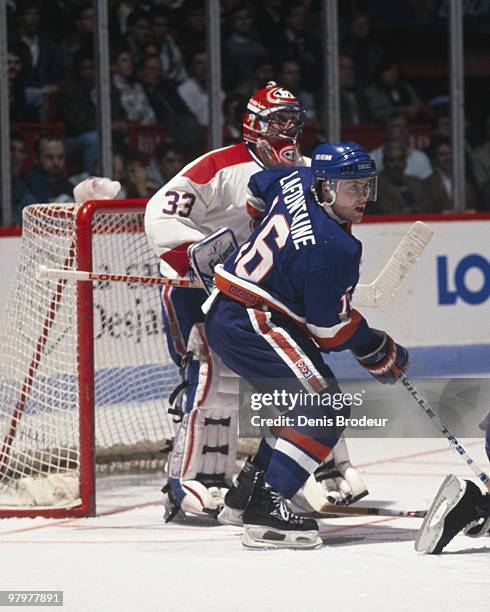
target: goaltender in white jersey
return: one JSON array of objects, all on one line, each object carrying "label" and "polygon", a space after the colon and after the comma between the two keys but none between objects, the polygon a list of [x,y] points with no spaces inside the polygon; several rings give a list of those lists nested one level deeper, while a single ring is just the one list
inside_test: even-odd
[{"label": "goaltender in white jersey", "polygon": [[[270,82],[249,100],[243,119],[243,142],[207,153],[186,166],[151,198],[146,208],[145,229],[150,244],[159,258],[162,275],[173,278],[185,276],[189,272],[190,264],[187,251],[190,245],[203,239],[222,227],[231,229],[239,243],[246,242],[261,211],[257,202],[246,193],[250,177],[266,167],[310,165],[310,160],[301,155],[298,145],[304,122],[304,114],[298,101],[290,92]],[[179,510],[192,514],[216,513],[235,472],[236,441],[238,408],[238,378],[210,351],[203,328],[204,315],[200,309],[207,295],[202,289],[163,288],[162,293],[162,309],[169,352],[181,373],[182,381],[170,398],[170,412],[174,417],[176,430],[167,468],[168,478],[163,490],[166,520],[170,520]],[[341,444],[328,464],[322,466],[317,479],[320,483],[317,491],[330,501],[350,501],[366,494],[364,483],[350,464],[345,444]],[[220,253],[215,244],[209,255],[219,263]],[[345,471],[356,476],[350,484],[344,477]]]}]

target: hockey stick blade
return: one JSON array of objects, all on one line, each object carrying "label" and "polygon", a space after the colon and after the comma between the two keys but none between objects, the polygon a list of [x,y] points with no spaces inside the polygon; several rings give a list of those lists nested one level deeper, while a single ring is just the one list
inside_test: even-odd
[{"label": "hockey stick blade", "polygon": [[353,305],[363,307],[380,307],[386,305],[398,289],[410,269],[424,250],[432,237],[434,231],[426,224],[418,220],[412,225],[395,250],[388,262],[375,280],[368,285],[358,285],[353,295]]}]

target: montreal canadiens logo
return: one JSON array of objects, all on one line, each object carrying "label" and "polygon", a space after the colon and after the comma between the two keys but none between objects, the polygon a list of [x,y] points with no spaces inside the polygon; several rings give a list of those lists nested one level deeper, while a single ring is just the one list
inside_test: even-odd
[{"label": "montreal canadiens logo", "polygon": [[285,161],[288,162],[294,161],[296,157],[297,152],[294,146],[286,146],[280,150],[279,155],[280,159]]},{"label": "montreal canadiens logo", "polygon": [[274,88],[267,91],[266,97],[269,102],[273,104],[280,102],[289,103],[295,99],[291,92],[282,88]]}]

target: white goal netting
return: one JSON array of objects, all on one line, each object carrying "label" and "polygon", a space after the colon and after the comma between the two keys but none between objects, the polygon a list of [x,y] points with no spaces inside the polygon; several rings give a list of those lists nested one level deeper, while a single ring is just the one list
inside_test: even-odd
[{"label": "white goal netting", "polygon": [[[93,300],[88,304],[77,282],[35,279],[39,263],[54,268],[80,269],[79,260],[82,250],[92,250],[93,270],[126,274],[158,275],[158,260],[148,246],[143,229],[144,205],[127,202],[127,212],[121,213],[124,203],[120,202],[111,214],[94,213],[90,236],[83,236],[77,229],[78,206],[54,204],[29,206],[24,212],[22,244],[13,291],[1,320],[0,345],[0,509],[31,507],[67,507],[79,503],[80,484],[84,477],[80,464],[81,447],[84,442],[79,423],[91,418],[85,395],[95,394],[95,437],[98,469],[113,470],[121,468],[160,467],[163,459],[160,451],[173,430],[166,411],[166,399],[177,382],[177,372],[168,354],[162,324],[159,287],[103,282],[93,284]],[[87,323],[93,315],[94,369],[83,351],[87,342]]]}]

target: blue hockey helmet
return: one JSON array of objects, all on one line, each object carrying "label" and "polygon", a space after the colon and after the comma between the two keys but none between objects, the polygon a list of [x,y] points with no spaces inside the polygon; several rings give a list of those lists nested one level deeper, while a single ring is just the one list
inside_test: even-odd
[{"label": "blue hockey helmet", "polygon": [[368,200],[376,201],[377,189],[377,175],[375,162],[360,145],[352,141],[347,141],[338,143],[328,143],[320,145],[313,151],[311,167],[315,184],[319,181],[327,181],[334,200],[337,191],[338,181],[343,180],[369,179],[367,184],[368,188]]},{"label": "blue hockey helmet", "polygon": [[320,179],[344,179],[367,178],[376,176],[376,167],[374,161],[360,145],[352,141],[347,141],[339,143],[328,143],[320,145],[313,151],[311,167],[315,178]]}]

